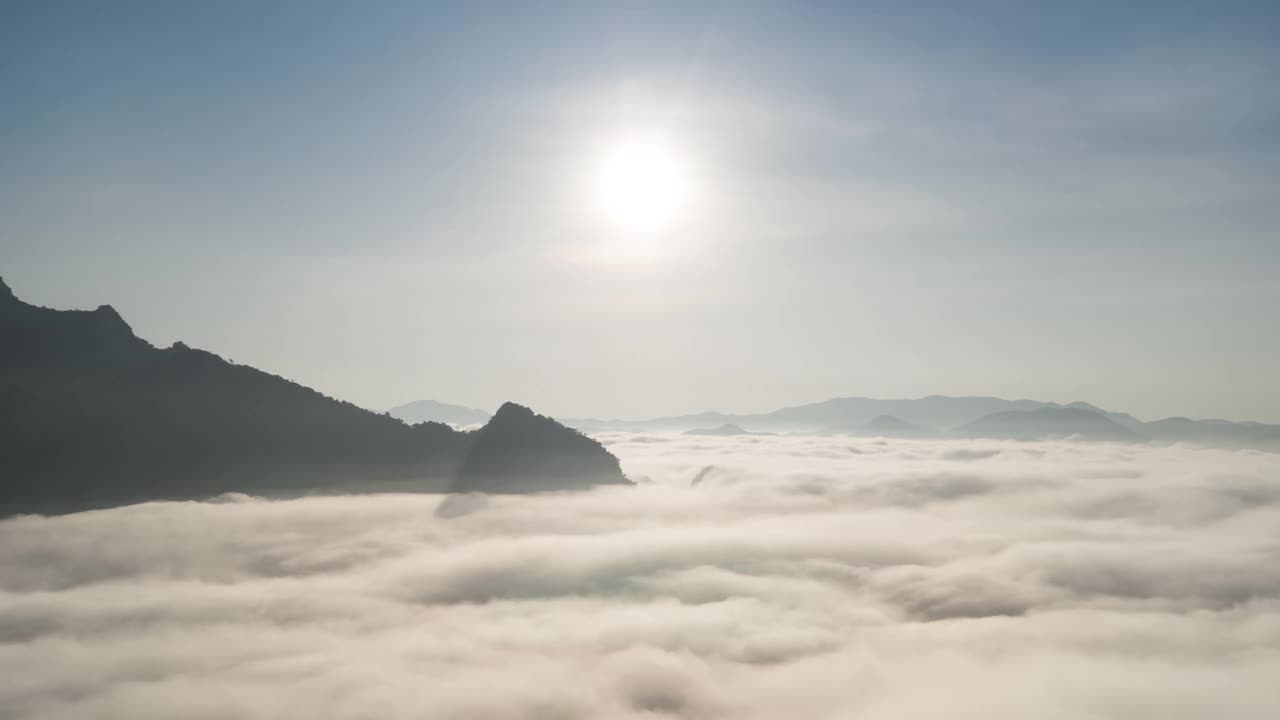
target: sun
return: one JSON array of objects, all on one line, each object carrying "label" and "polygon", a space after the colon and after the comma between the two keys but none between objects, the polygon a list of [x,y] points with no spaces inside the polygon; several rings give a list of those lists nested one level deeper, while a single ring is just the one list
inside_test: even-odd
[{"label": "sun", "polygon": [[669,228],[678,218],[688,199],[687,172],[678,154],[670,145],[652,137],[633,136],[623,139],[612,145],[602,156],[595,181],[596,202],[599,210],[615,227],[629,232],[649,233]]}]

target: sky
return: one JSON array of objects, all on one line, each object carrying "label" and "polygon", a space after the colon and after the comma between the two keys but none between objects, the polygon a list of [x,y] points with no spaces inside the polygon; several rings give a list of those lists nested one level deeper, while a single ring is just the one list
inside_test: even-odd
[{"label": "sky", "polygon": [[[1280,6],[1263,2],[417,3],[8,2],[0,11],[0,274],[22,299],[56,308],[115,306],[141,336],[161,346],[180,340],[378,410],[422,397],[487,408],[515,399],[551,415],[633,417],[707,410],[758,411],[838,396],[990,395],[1091,403],[1151,419],[1173,415],[1280,421],[1280,83]],[[601,217],[596,199],[600,160],[635,136],[658,139],[688,190],[671,221],[641,233]]]}]

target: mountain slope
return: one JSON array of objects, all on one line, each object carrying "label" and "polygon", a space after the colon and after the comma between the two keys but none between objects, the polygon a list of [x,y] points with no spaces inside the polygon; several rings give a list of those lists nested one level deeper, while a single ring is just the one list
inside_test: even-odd
[{"label": "mountain slope", "polygon": [[725,424],[718,427],[712,428],[701,428],[684,431],[684,435],[707,436],[730,436],[749,435],[756,434],[750,432],[735,424]]},{"label": "mountain slope", "polygon": [[1280,425],[1251,422],[1234,422],[1223,420],[1192,420],[1181,416],[1142,424],[1140,431],[1154,440],[1165,442],[1183,442],[1195,444],[1234,448],[1249,448],[1280,451]]},{"label": "mountain slope", "polygon": [[993,412],[1012,410],[1027,410],[1054,405],[1030,400],[1007,400],[990,397],[963,397],[931,396],[916,399],[836,398],[816,403],[783,408],[766,413],[738,415],[708,412],[691,415],[662,417],[646,420],[598,420],[584,419],[564,420],[566,424],[584,430],[649,430],[678,431],[732,424],[754,431],[793,432],[819,432],[835,427],[858,428],[883,415],[892,416],[910,424],[928,427],[948,428],[966,423]]},{"label": "mountain slope", "polygon": [[[1219,420],[1194,420],[1175,418],[1146,423],[1126,413],[1110,412],[1085,402],[1058,403],[1029,400],[1008,400],[991,397],[964,397],[932,396],[914,399],[839,398],[762,413],[737,415],[713,412],[639,420],[565,419],[565,424],[586,431],[687,431],[731,425],[750,431],[919,437],[915,430],[894,426],[897,422],[924,431],[923,437],[948,434],[965,436],[977,433],[985,437],[1064,437],[1072,435],[1106,440],[1180,442],[1219,447],[1280,451],[1280,425]],[[1042,409],[1049,412],[1038,416],[1026,414]]]},{"label": "mountain slope", "polygon": [[965,437],[1027,440],[1072,437],[1085,440],[1106,441],[1140,442],[1145,439],[1136,432],[1125,427],[1098,412],[1079,408],[1063,407],[1047,407],[1029,411],[1009,411],[990,414],[956,429],[955,434]]},{"label": "mountain slope", "polygon": [[84,379],[142,362],[156,354],[156,348],[138,337],[113,308],[103,305],[92,311],[73,310],[63,311],[30,305],[19,300],[0,278],[0,380],[2,384],[64,389]]},{"label": "mountain slope", "polygon": [[607,484],[630,484],[622,473],[617,459],[605,450],[600,443],[522,406],[508,402],[498,409],[487,425],[474,433],[474,440],[466,458],[458,472],[454,490],[461,492],[476,491],[532,491],[555,490],[584,485]]},{"label": "mountain slope", "polygon": [[920,439],[936,437],[937,433],[931,429],[910,423],[890,415],[879,415],[868,422],[857,426],[839,425],[828,428],[827,433],[832,434],[846,434],[867,437],[879,437],[905,439]]},{"label": "mountain slope", "polygon": [[[532,439],[552,436],[542,425],[508,424],[500,442],[488,442],[477,451],[475,437],[435,422],[413,426],[328,397],[290,381],[180,344],[161,350],[136,337],[119,315],[105,306],[92,312],[51,310],[21,303],[0,281],[0,448],[0,512],[60,512],[153,499],[200,498],[231,491],[268,494],[387,489],[448,491],[463,464],[493,452],[512,477],[491,478],[502,491],[584,487],[580,477],[540,481],[537,487],[523,485],[518,474],[526,460],[543,465],[546,456]],[[587,455],[565,463],[617,463],[601,446],[573,445],[569,450]],[[487,489],[472,482],[468,489]]]}]

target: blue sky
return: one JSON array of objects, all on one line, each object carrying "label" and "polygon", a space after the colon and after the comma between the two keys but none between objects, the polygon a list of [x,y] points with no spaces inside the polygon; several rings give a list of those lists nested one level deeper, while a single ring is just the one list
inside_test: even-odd
[{"label": "blue sky", "polygon": [[[59,308],[114,304],[142,336],[162,345],[181,339],[376,409],[424,396],[488,408],[512,398],[554,414],[633,416],[707,409],[756,410],[844,395],[983,394],[1093,403],[1150,417],[1184,414],[1280,422],[1280,92],[1280,7],[1270,3],[314,3],[6,3],[0,9],[0,274],[23,298]],[[691,174],[691,198],[680,219],[651,240],[643,258],[613,252],[623,241],[589,212],[591,159],[623,133],[639,130],[668,137]]]}]

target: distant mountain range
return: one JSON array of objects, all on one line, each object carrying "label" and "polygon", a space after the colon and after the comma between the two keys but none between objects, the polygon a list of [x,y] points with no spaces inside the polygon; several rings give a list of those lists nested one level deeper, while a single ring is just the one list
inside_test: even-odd
[{"label": "distant mountain range", "polygon": [[[693,435],[719,436],[784,433],[840,435],[910,439],[957,437],[980,437],[1012,439],[1065,438],[1135,442],[1179,442],[1209,446],[1280,451],[1280,425],[1220,420],[1195,420],[1179,417],[1144,423],[1130,414],[1106,410],[1086,402],[1057,403],[1026,399],[1010,400],[993,397],[954,397],[938,395],[915,399],[838,398],[756,414],[731,414],[711,412],[637,420],[608,420],[584,418],[560,418],[560,422],[585,432],[630,431],[682,432]],[[395,408],[391,413],[434,420],[455,423],[455,408],[472,414],[461,416],[470,419],[484,415],[482,411],[430,401],[420,401]]]},{"label": "distant mountain range", "polygon": [[819,432],[835,427],[850,429],[863,426],[880,416],[890,417],[902,422],[927,428],[945,429],[959,426],[991,413],[1014,410],[1032,410],[1057,404],[1028,400],[1007,400],[991,397],[963,397],[932,396],[918,399],[837,398],[816,403],[783,408],[766,413],[741,415],[712,412],[638,420],[562,419],[564,423],[584,431],[623,430],[645,429],[649,430],[676,431],[732,424],[754,431],[789,432]]},{"label": "distant mountain range", "polygon": [[1098,441],[1140,442],[1146,439],[1137,432],[1118,423],[1100,412],[1076,407],[1043,407],[1034,410],[1024,411],[1006,411],[989,414],[955,429],[952,434],[974,438],[1000,438],[1026,440],[1054,437]]},{"label": "distant mountain range", "polygon": [[843,424],[830,427],[824,430],[822,434],[844,434],[862,436],[910,439],[921,439],[935,437],[939,435],[938,431],[918,425],[912,424],[890,415],[879,415],[866,423],[862,424]]},{"label": "distant mountain range", "polygon": [[485,424],[491,416],[491,412],[463,406],[439,402],[427,399],[415,401],[389,409],[388,414],[409,424],[425,422],[438,422],[458,427]]},{"label": "distant mountain range", "polygon": [[1063,404],[1025,399],[1009,400],[992,397],[953,397],[936,395],[917,399],[838,398],[756,414],[731,414],[712,412],[638,420],[561,419],[565,424],[586,432],[617,431],[654,431],[673,432],[733,426],[745,432],[841,434],[901,438],[956,437],[981,437],[1019,439],[1074,437],[1084,439],[1136,442],[1181,442],[1212,446],[1280,451],[1280,425],[1180,418],[1143,422],[1129,414],[1105,410],[1083,401]]},{"label": "distant mountain range", "polygon": [[684,434],[689,435],[712,436],[728,436],[751,435],[768,435],[773,433],[767,433],[751,432],[733,424],[726,424],[715,428],[703,428],[687,430]]},{"label": "distant mountain range", "polygon": [[516,404],[503,405],[483,430],[468,434],[435,422],[413,425],[342,402],[295,383],[179,343],[162,350],[137,337],[114,309],[104,305],[92,311],[47,309],[22,302],[0,280],[0,515],[18,512],[61,512],[155,499],[203,498],[228,492],[268,494],[379,490],[516,492],[583,488],[598,483],[627,484],[616,459],[595,441]]}]

